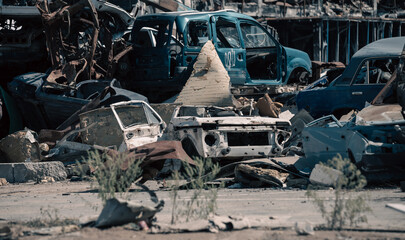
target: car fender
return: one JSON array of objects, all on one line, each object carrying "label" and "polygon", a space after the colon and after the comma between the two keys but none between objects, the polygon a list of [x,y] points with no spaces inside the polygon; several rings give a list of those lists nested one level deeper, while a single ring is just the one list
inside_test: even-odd
[{"label": "car fender", "polygon": [[304,52],[299,50],[286,47],[284,47],[285,52],[286,56],[286,72],[287,70],[286,75],[284,79],[285,83],[287,82],[291,75],[294,70],[298,68],[302,68],[309,72],[311,75],[312,73],[312,68],[311,61],[307,53]]}]

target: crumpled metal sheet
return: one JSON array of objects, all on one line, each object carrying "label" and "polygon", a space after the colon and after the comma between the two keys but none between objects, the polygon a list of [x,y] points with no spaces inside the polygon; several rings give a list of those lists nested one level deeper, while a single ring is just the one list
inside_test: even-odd
[{"label": "crumpled metal sheet", "polygon": [[[165,160],[168,159],[178,159],[193,165],[195,165],[194,161],[186,154],[184,150],[180,141],[157,141],[159,142],[150,143],[133,149],[128,152],[127,159],[142,159],[142,163],[140,165],[143,171],[142,176],[142,181],[145,181],[151,179],[156,176],[159,171],[163,168]],[[111,150],[107,153],[111,156],[119,154],[117,150]],[[121,169],[125,171],[129,167],[126,161],[122,164]],[[110,164],[107,161],[106,164]]]},{"label": "crumpled metal sheet", "polygon": [[114,198],[107,200],[106,204],[103,209],[95,223],[95,227],[100,228],[104,228],[114,226],[118,226],[133,222],[133,223],[137,223],[141,221],[146,221],[150,223],[155,214],[163,209],[164,201],[162,200],[159,201],[156,194],[143,185],[139,185],[150,194],[151,200],[157,206],[148,206],[143,204],[141,205],[135,202],[128,201]]},{"label": "crumpled metal sheet", "polygon": [[83,73],[85,66],[86,68],[87,63],[85,59],[80,59],[78,60],[74,60],[63,65],[59,68],[52,71],[46,79],[48,83],[59,84],[61,84],[69,86],[73,86],[76,84],[76,80],[82,71]]}]

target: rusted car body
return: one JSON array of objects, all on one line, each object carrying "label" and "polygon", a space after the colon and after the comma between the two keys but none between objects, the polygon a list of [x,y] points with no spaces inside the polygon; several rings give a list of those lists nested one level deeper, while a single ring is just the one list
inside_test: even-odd
[{"label": "rusted car body", "polygon": [[78,110],[100,94],[106,87],[110,87],[116,95],[109,94],[102,99],[101,106],[108,106],[112,103],[131,100],[142,100],[147,101],[147,98],[139,94],[120,88],[119,82],[115,81],[109,81],[89,80],[81,82],[74,87],[70,87],[61,85],[53,85],[44,80],[49,76],[43,73],[28,73],[16,77],[8,85],[8,89],[11,93],[17,103],[19,109],[22,114],[27,127],[34,130],[47,129],[55,129]]},{"label": "rusted car body", "polygon": [[180,106],[175,109],[171,120],[168,126],[168,139],[181,141],[184,149],[191,156],[199,156],[207,158],[217,158],[222,159],[262,157],[279,155],[283,149],[283,145],[290,135],[286,130],[290,125],[290,121],[277,118],[273,118],[254,116],[241,116],[231,108],[227,108],[196,106]]},{"label": "rusted car body", "polygon": [[80,124],[82,129],[87,129],[83,132],[82,140],[85,144],[105,146],[112,146],[121,151],[129,150],[139,146],[157,141],[162,135],[166,125],[157,112],[144,101],[135,100],[133,101],[119,102],[111,105],[110,108],[102,108],[83,113],[80,116]]}]

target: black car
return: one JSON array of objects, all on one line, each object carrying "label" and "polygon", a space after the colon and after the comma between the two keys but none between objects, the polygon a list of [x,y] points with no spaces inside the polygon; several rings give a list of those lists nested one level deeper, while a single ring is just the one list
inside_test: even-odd
[{"label": "black car", "polygon": [[148,102],[147,98],[140,94],[130,91],[122,89],[118,81],[87,80],[79,83],[74,87],[60,87],[50,84],[45,80],[48,75],[43,73],[28,73],[15,77],[8,85],[8,89],[15,100],[22,114],[26,126],[31,129],[37,131],[41,129],[55,129],[75,112],[95,98],[107,87],[112,88],[112,93],[107,94],[101,101],[100,106],[108,106],[113,103],[132,100],[142,100]]}]

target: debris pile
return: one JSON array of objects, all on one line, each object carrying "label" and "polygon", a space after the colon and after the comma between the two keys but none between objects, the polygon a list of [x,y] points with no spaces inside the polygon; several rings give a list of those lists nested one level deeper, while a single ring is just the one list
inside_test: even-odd
[{"label": "debris pile", "polygon": [[[100,166],[87,165],[86,174],[94,175],[99,170],[111,170],[110,166],[117,165],[117,173],[111,180],[118,180],[134,166],[142,170],[137,181],[132,178],[125,186],[154,179],[164,180],[173,174],[188,170],[184,166],[197,167],[196,159],[207,162],[210,157],[220,168],[213,182],[204,181],[203,185],[223,183],[230,188],[252,187],[305,188],[310,184],[334,187],[343,172],[321,164],[338,155],[356,165],[370,183],[382,181],[404,182],[405,163],[404,88],[405,37],[389,38],[372,43],[355,54],[350,64],[314,62],[312,71],[308,55],[300,51],[284,47],[253,19],[239,14],[222,11],[210,13],[158,14],[135,19],[124,10],[110,3],[96,0],[52,1],[37,1],[43,23],[51,67],[46,73],[27,73],[16,77],[8,83],[8,93],[1,88],[0,115],[1,127],[5,126],[4,116],[8,116],[10,133],[0,140],[0,185],[23,182],[50,183],[75,177],[72,169],[89,159],[92,153],[101,153]],[[134,222],[140,228],[157,233],[186,231],[184,226],[156,226],[152,223],[156,213],[163,209],[164,201],[158,201],[156,194],[150,192],[154,207],[115,198],[108,199],[98,219],[88,224],[102,229]],[[252,222],[243,218],[213,216],[208,220],[193,226],[196,230],[221,231],[264,226],[269,222]],[[296,224],[296,232],[301,235],[313,234],[312,225]],[[337,14],[333,0],[323,7],[328,14]],[[22,122],[26,129],[11,129],[11,121]],[[363,13],[370,10],[364,0]],[[186,188],[191,180],[186,178],[187,183],[177,189]],[[292,8],[299,1],[288,1]],[[312,82],[309,77],[312,73],[317,79]],[[210,29],[207,18],[214,22]],[[359,3],[351,1],[355,9]],[[157,104],[148,105],[150,99]],[[135,90],[147,96],[130,91]]]}]

